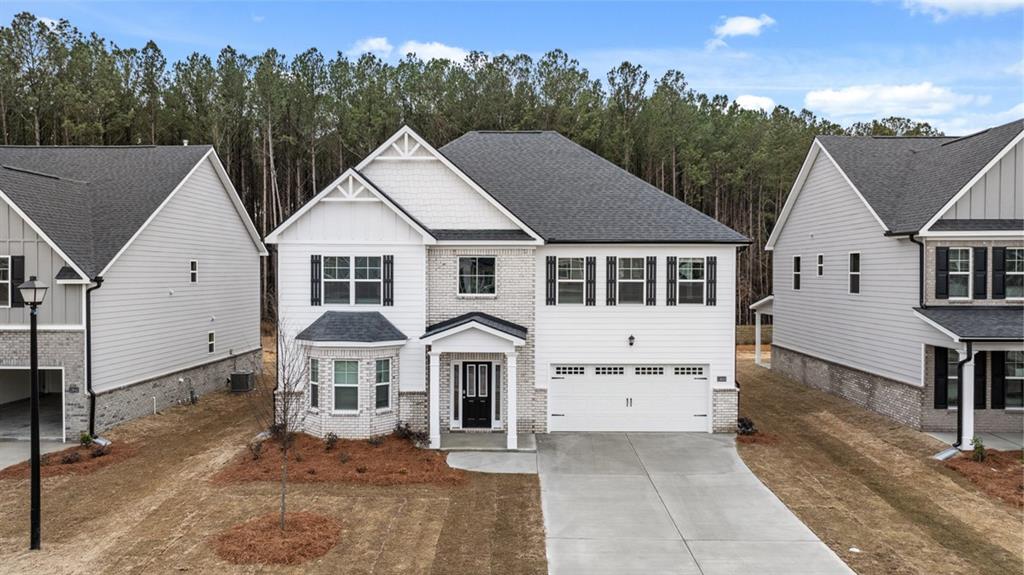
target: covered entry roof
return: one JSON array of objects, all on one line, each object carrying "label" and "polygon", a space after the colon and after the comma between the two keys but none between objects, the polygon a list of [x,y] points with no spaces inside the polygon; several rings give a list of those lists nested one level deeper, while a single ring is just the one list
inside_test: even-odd
[{"label": "covered entry roof", "polygon": [[915,313],[922,320],[950,336],[956,341],[1024,341],[1024,306],[942,306],[940,307],[914,308]]},{"label": "covered entry roof", "polygon": [[421,339],[428,339],[470,324],[475,324],[525,342],[527,335],[527,328],[506,320],[481,312],[471,312],[429,326]]}]

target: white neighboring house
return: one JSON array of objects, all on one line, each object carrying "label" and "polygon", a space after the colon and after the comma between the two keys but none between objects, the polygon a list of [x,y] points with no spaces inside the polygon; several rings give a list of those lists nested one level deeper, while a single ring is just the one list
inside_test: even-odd
[{"label": "white neighboring house", "polygon": [[80,431],[96,433],[122,422],[225,386],[229,374],[240,369],[260,370],[260,258],[267,253],[217,156],[210,146],[71,147],[0,147],[0,438],[19,438],[28,436],[29,354],[29,310],[21,300],[16,286],[32,276],[51,286],[39,311],[42,433],[46,438],[77,440]]},{"label": "white neighboring house", "polygon": [[304,391],[309,412],[302,423],[309,434],[363,437],[391,432],[398,424],[429,432],[431,447],[441,447],[442,432],[481,430],[505,434],[508,448],[518,448],[518,433],[577,430],[733,432],[738,398],[734,368],[735,253],[748,239],[554,132],[470,132],[437,150],[409,128],[402,128],[359,164],[344,173],[265,238],[277,248],[278,306],[285,345],[297,340],[309,358],[309,381]]},{"label": "white neighboring house", "polygon": [[772,368],[861,404],[908,425],[928,431],[960,431],[960,447],[968,448],[975,431],[1020,433],[1024,423],[1024,121],[1017,121],[960,138],[862,137],[821,136],[815,140],[765,249],[773,251],[774,295],[751,306],[757,311],[774,315]]}]

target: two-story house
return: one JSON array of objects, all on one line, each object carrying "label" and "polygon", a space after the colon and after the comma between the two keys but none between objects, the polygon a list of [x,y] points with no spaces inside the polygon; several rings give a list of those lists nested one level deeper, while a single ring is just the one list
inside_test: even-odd
[{"label": "two-story house", "polygon": [[50,287],[38,312],[42,435],[50,439],[77,439],[81,431],[96,433],[125,420],[147,414],[213,389],[223,389],[230,372],[260,367],[260,259],[266,250],[211,146],[136,146],[128,147],[0,147],[0,438],[28,437],[30,376],[29,309],[20,298],[19,285],[33,276]]},{"label": "two-story house", "polygon": [[282,344],[300,346],[308,360],[304,428],[309,434],[360,437],[386,433],[402,423],[429,432],[431,446],[439,448],[442,432],[472,430],[505,433],[508,448],[517,448],[518,434],[570,430],[734,431],[737,399],[734,345],[735,253],[748,239],[554,132],[470,132],[437,150],[409,128],[402,128],[355,167],[348,170],[265,238],[277,248],[278,305]]},{"label": "two-story house", "polygon": [[760,313],[772,313],[774,325],[771,366],[808,384],[829,390],[908,425],[928,431],[959,431],[959,447],[968,448],[975,431],[1020,433],[1024,425],[1024,121],[1017,121],[963,137],[819,137],[815,140],[766,246],[774,254],[773,296],[751,306]]}]

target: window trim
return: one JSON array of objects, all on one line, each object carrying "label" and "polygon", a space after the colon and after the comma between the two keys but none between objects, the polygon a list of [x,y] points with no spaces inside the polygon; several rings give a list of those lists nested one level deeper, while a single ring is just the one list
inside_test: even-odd
[{"label": "window trim", "polygon": [[793,291],[800,291],[802,284],[802,255],[794,255],[792,258],[792,287]]},{"label": "window trim", "polygon": [[197,284],[199,279],[198,260],[194,259],[189,260],[189,284]]},{"label": "window trim", "polygon": [[308,376],[310,391],[309,408],[312,410],[319,410],[320,371],[319,364],[319,358],[309,358]]},{"label": "window trim", "polygon": [[0,309],[8,309],[12,307],[13,301],[13,288],[12,267],[13,257],[10,255],[0,255],[0,260],[5,260],[7,264],[6,268],[7,272],[7,279],[0,281],[0,284],[5,284],[8,286],[6,303],[0,302]]},{"label": "window trim", "polygon": [[[971,301],[973,298],[973,283],[972,279],[974,270],[973,251],[972,247],[956,246],[949,246],[947,254],[948,261],[952,261],[952,251],[967,251],[968,270],[953,272],[949,264],[947,272],[950,279],[949,284],[949,295],[948,299],[952,301]],[[952,296],[952,284],[951,280],[953,276],[966,276],[967,296]]]},{"label": "window trim", "polygon": [[[456,262],[456,293],[459,298],[493,298],[497,297],[497,255],[490,255],[483,254],[479,255],[458,255]],[[493,293],[475,293],[462,291],[462,267],[461,262],[465,259],[491,259],[494,261],[493,266],[494,271],[493,282]],[[476,278],[487,277],[478,273],[472,277]]]},{"label": "window trim", "polygon": [[1004,381],[1004,398],[1004,409],[1014,411],[1024,410],[1024,403],[1020,405],[1011,406],[1007,399],[1009,388],[1008,384],[1010,380],[1021,382],[1022,392],[1024,392],[1024,376],[1009,375],[1010,371],[1006,368],[1010,365],[1010,354],[1016,352],[1023,353],[1017,350],[1006,351],[1004,362],[1004,373],[1003,377]]},{"label": "window trim", "polygon": [[[555,274],[556,280],[556,288],[555,292],[556,298],[556,305],[584,305],[586,301],[586,258],[582,256],[560,256],[556,258]],[[562,279],[560,276],[560,263],[564,260],[579,260],[580,264],[579,270],[582,274],[581,279]],[[563,284],[579,284],[581,289],[580,293],[581,297],[579,302],[563,302],[561,298],[560,286]]]},{"label": "window trim", "polygon": [[[848,256],[847,260],[848,264],[848,268],[847,272],[848,276],[848,295],[860,295],[862,291],[861,287],[862,271],[862,267],[863,263],[862,259],[861,252],[858,251],[854,252],[848,252]],[[857,290],[856,292],[852,291],[852,277],[857,275],[858,281]],[[852,271],[852,261],[855,254],[857,257],[857,271]]]},{"label": "window trim", "polygon": [[[320,282],[322,286],[320,290],[322,305],[372,306],[383,306],[383,255],[326,255],[321,258]],[[356,258],[376,258],[378,262],[379,277],[375,279],[356,279]],[[327,279],[325,269],[328,258],[342,258],[347,260],[348,277],[340,279]],[[377,301],[373,303],[362,303],[356,302],[356,287],[358,283],[375,283],[379,284]],[[328,283],[348,283],[348,302],[327,301],[327,293],[325,288]]]},{"label": "window trim", "polygon": [[[375,368],[374,391],[374,407],[377,412],[386,411],[392,409],[391,390],[391,385],[393,380],[392,369],[392,362],[391,358],[376,359],[374,364]],[[382,407],[377,405],[378,399],[377,390],[384,385],[388,388],[387,399],[387,405]],[[387,362],[387,373],[388,377],[387,381],[382,382],[378,380],[381,372],[380,367],[381,362]]]},{"label": "window trim", "polygon": [[824,253],[819,253],[816,257],[816,263],[817,277],[822,277],[824,270]]},{"label": "window trim", "polygon": [[216,353],[216,338],[215,331],[208,331],[208,354]]},{"label": "window trim", "polygon": [[[1024,247],[1010,246],[1005,247],[1004,256],[1006,264],[1003,272],[1004,274],[1004,291],[1007,290],[1005,286],[1009,283],[1005,280],[1012,276],[1019,276],[1024,278],[1024,271],[1017,271],[1011,272],[1008,265],[1009,261],[1009,254],[1011,250],[1016,251],[1020,251],[1022,261],[1024,261]],[[1007,293],[1005,299],[1009,301],[1024,301],[1024,293],[1020,296],[1009,296]]]},{"label": "window trim", "polygon": [[[675,276],[676,276],[676,295],[675,297],[677,305],[705,305],[707,294],[707,258],[699,256],[695,257],[691,256],[677,256]],[[684,260],[701,261],[701,280],[685,280],[679,279],[679,274]],[[700,284],[700,302],[683,301],[681,295],[683,293],[681,287],[683,283],[688,284]]]},{"label": "window trim", "polygon": [[[644,305],[645,301],[646,285],[646,258],[642,256],[618,256],[616,262],[616,303],[619,305]],[[621,273],[623,269],[622,261],[625,259],[638,260],[641,262],[640,270],[644,276],[640,279],[621,279]],[[624,283],[630,284],[637,283],[641,285],[641,291],[639,301],[633,302],[626,302],[622,301],[622,290],[621,288]]]},{"label": "window trim", "polygon": [[[359,413],[359,361],[354,359],[334,359],[332,362],[332,396],[331,407],[332,413],[343,414],[354,414]],[[356,390],[356,405],[355,409],[337,409],[337,387],[354,387]],[[336,376],[338,363],[351,363],[355,364],[356,383],[338,383]]]}]

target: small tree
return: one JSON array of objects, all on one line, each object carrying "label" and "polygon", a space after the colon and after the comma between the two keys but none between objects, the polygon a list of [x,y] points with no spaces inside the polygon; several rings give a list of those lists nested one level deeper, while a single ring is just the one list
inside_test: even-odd
[{"label": "small tree", "polygon": [[286,500],[288,481],[288,459],[294,433],[300,430],[306,413],[305,404],[305,390],[308,379],[308,362],[303,347],[293,338],[284,321],[273,309],[273,317],[277,318],[274,327],[275,352],[271,363],[258,380],[254,391],[249,394],[253,413],[262,429],[267,430],[279,443],[282,454],[280,484],[280,529],[285,530]]}]

